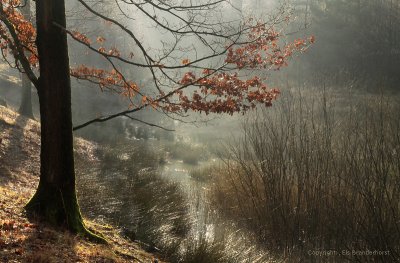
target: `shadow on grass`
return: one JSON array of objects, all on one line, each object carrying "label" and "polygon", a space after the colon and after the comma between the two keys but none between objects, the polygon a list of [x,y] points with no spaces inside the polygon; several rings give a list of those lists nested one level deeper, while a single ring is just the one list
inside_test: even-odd
[{"label": "shadow on grass", "polygon": [[28,119],[19,115],[18,115],[14,123],[11,124],[3,119],[3,116],[0,116],[0,136],[1,140],[0,149],[0,183],[5,183],[12,179],[12,172],[14,171],[23,170],[20,168],[25,167],[26,162],[29,162],[30,156],[29,154],[24,153],[24,127],[26,126]]}]

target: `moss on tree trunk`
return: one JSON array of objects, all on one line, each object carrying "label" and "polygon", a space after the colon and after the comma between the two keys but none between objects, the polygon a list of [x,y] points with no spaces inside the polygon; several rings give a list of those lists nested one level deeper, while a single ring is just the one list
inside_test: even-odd
[{"label": "moss on tree trunk", "polygon": [[62,189],[55,185],[52,186],[40,184],[35,194],[26,206],[27,210],[42,218],[45,218],[47,222],[53,225],[65,226],[74,233],[79,233],[85,229],[80,212],[78,202],[75,194],[72,194],[70,190]]},{"label": "moss on tree trunk", "polygon": [[44,221],[54,226],[64,227],[73,233],[84,236],[95,242],[106,243],[105,239],[86,228],[82,217],[80,211],[75,191],[68,189],[59,188],[58,186],[54,185],[52,186],[40,184],[35,194],[25,207],[30,215],[46,220]]}]

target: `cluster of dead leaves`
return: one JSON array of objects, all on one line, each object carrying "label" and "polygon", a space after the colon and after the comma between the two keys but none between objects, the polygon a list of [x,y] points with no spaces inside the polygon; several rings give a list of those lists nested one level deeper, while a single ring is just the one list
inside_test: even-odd
[{"label": "cluster of dead leaves", "polygon": [[31,223],[25,223],[19,222],[12,220],[0,220],[0,250],[4,250],[6,251],[12,249],[11,253],[13,252],[18,255],[22,255],[24,253],[24,249],[22,243],[27,239],[29,234],[38,226]]}]

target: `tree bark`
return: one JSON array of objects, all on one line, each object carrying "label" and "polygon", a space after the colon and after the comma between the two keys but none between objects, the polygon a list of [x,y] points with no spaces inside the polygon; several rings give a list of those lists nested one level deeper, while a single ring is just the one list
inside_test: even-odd
[{"label": "tree bark", "polygon": [[38,48],[40,72],[38,92],[40,105],[41,139],[41,153],[40,182],[36,193],[26,206],[28,213],[35,215],[52,225],[65,227],[74,233],[80,233],[95,238],[97,237],[87,230],[83,222],[76,195],[73,144],[71,102],[71,88],[69,72],[69,59],[66,33],[63,29],[66,25],[64,0],[36,0],[37,38],[36,43]]}]

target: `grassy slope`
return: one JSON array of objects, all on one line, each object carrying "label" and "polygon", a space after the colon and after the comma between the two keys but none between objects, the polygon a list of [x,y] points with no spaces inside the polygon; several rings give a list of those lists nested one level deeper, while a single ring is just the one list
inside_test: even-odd
[{"label": "grassy slope", "polygon": [[[39,169],[40,127],[38,122],[25,118],[4,107],[0,106],[0,262],[122,262],[153,262],[155,256],[141,250],[138,245],[122,238],[112,226],[99,225],[93,222],[86,222],[89,226],[103,233],[111,243],[107,246],[94,244],[61,230],[55,230],[39,222],[27,220],[23,207],[34,192],[38,183]],[[75,147],[77,159],[91,161],[95,158],[95,144],[77,138]]]}]

